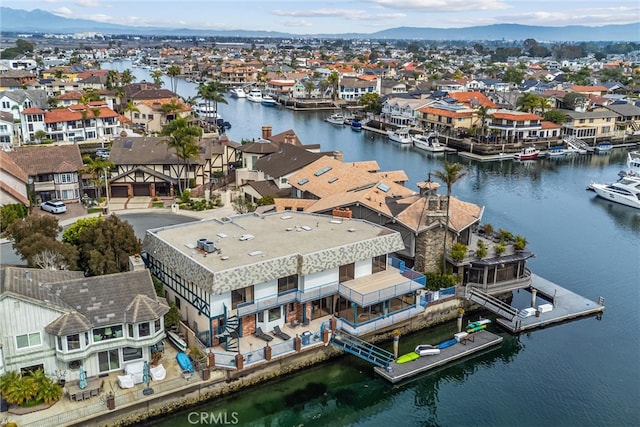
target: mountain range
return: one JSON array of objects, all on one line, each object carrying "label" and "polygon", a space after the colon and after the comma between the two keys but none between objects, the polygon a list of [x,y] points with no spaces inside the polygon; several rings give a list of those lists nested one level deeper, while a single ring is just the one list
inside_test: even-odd
[{"label": "mountain range", "polygon": [[0,28],[3,33],[13,32],[22,33],[49,33],[62,34],[86,32],[97,32],[105,34],[113,34],[175,36],[270,38],[306,37],[355,39],[360,38],[374,39],[431,40],[459,40],[463,41],[482,40],[523,40],[531,38],[541,42],[552,42],[565,41],[569,42],[592,41],[637,41],[640,33],[640,22],[626,25],[608,25],[597,27],[592,27],[577,25],[558,27],[532,26],[516,24],[500,24],[459,28],[398,27],[367,34],[356,33],[301,35],[290,33],[253,30],[224,30],[150,27],[137,27],[87,20],[64,18],[39,9],[30,11],[0,7]]}]

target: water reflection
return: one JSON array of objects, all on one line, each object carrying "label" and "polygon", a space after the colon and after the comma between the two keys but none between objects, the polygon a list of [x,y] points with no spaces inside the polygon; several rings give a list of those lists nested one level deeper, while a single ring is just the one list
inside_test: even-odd
[{"label": "water reflection", "polygon": [[609,201],[596,196],[594,195],[591,201],[592,205],[597,206],[601,208],[608,213],[614,222],[617,228],[619,225],[629,231],[640,233],[640,210]]}]

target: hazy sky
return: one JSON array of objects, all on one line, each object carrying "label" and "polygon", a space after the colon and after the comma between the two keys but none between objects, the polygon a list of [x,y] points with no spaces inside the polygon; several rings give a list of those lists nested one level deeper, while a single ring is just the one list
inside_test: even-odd
[{"label": "hazy sky", "polygon": [[1,6],[30,10],[38,8],[69,18],[89,19],[126,25],[180,28],[231,30],[235,29],[277,31],[299,34],[344,33],[348,32],[371,33],[384,29],[403,26],[449,28],[504,23],[551,26],[577,25],[598,26],[610,24],[626,24],[640,21],[640,0],[611,1],[607,0],[540,0],[534,1],[512,0],[361,0],[321,1],[299,0],[295,1],[277,0],[254,1],[240,0],[225,1],[211,0],[192,1],[184,0],[2,0]]}]

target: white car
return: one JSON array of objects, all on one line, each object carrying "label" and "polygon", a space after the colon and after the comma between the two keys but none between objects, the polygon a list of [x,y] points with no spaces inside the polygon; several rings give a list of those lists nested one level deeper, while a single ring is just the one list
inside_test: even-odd
[{"label": "white car", "polygon": [[110,153],[109,150],[105,149],[98,149],[96,152],[96,157],[103,159],[107,159],[110,157]]},{"label": "white car", "polygon": [[42,203],[41,205],[41,209],[47,212],[54,213],[54,214],[67,212],[66,211],[67,209],[65,204],[61,201],[51,200],[53,201],[47,201]]}]

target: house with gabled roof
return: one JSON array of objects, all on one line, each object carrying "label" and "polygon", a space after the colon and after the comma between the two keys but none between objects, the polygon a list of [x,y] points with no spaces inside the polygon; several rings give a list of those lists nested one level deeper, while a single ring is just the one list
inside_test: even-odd
[{"label": "house with gabled roof", "polygon": [[124,370],[129,363],[137,363],[150,359],[152,353],[164,339],[164,316],[169,310],[165,300],[156,296],[149,271],[145,269],[101,276],[85,277],[82,272],[11,267],[5,267],[0,270],[0,328],[3,332],[3,344],[0,348],[1,365],[5,372],[41,369],[46,373],[67,372],[66,380],[78,380],[81,368],[87,376],[96,376]]},{"label": "house with gabled roof", "polygon": [[0,206],[11,204],[20,203],[26,206],[30,206],[27,189],[28,181],[28,174],[5,152],[0,150]]},{"label": "house with gabled roof", "polygon": [[533,138],[537,138],[538,134],[542,128],[541,122],[543,118],[535,114],[518,111],[500,109],[493,112],[487,125],[489,133],[495,136],[498,140],[512,142],[527,140]]},{"label": "house with gabled roof", "polygon": [[46,109],[47,105],[48,97],[46,92],[42,90],[24,89],[18,89],[20,90],[6,91],[0,91],[0,112],[7,112],[12,114],[14,120],[20,120],[20,113],[24,110],[30,108]]},{"label": "house with gabled roof", "polygon": [[34,201],[37,205],[45,201],[56,199],[68,202],[78,202],[81,196],[78,172],[83,166],[80,150],[77,145],[66,145],[54,146],[45,145],[41,146],[23,146],[7,153],[16,164],[28,174],[28,191],[34,195]]},{"label": "house with gabled roof", "polygon": [[614,103],[603,107],[606,109],[615,113],[616,115],[615,125],[617,130],[621,130],[628,134],[635,134],[640,133],[640,107],[630,103]]}]

